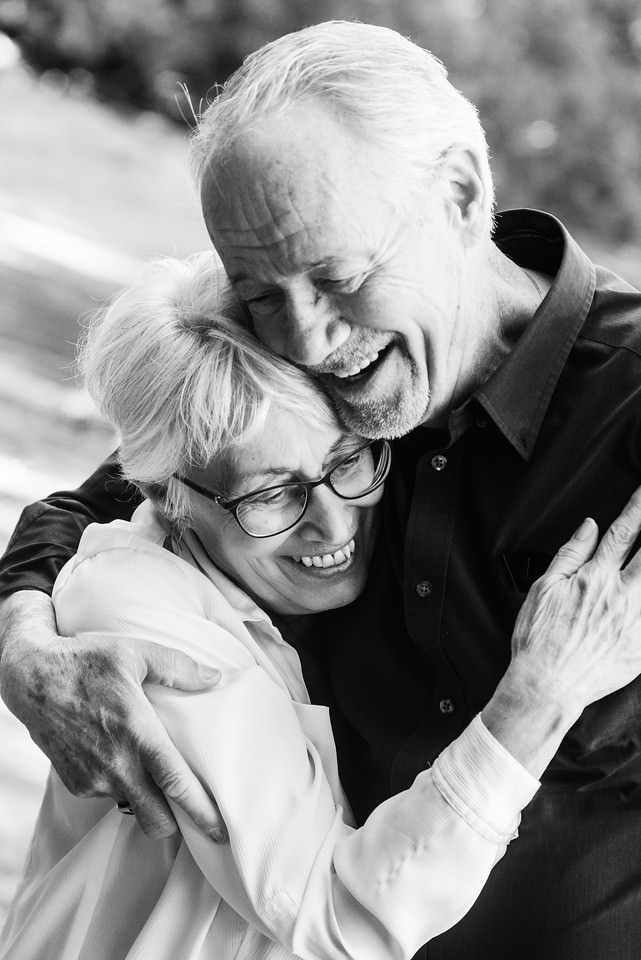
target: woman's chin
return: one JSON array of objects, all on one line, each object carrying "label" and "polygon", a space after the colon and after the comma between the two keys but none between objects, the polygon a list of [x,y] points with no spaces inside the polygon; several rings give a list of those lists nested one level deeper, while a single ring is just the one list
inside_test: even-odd
[{"label": "woman's chin", "polygon": [[279,591],[279,597],[264,598],[265,604],[277,613],[296,615],[317,613],[345,606],[355,600],[363,590],[366,578],[366,572],[363,562],[353,555],[342,564],[329,567],[307,566],[291,557],[285,560],[289,589],[286,593]]}]

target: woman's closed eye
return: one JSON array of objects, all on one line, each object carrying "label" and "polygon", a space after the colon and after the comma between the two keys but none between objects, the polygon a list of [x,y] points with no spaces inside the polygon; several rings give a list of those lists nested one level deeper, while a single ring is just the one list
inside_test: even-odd
[{"label": "woman's closed eye", "polygon": [[371,461],[371,453],[369,449],[366,449],[357,451],[353,454],[340,462],[333,468],[333,474],[339,476],[346,475],[359,469],[367,462]]},{"label": "woman's closed eye", "polygon": [[267,490],[261,491],[247,498],[244,502],[253,506],[263,507],[278,506],[282,504],[291,496],[292,488],[282,487],[276,487]]}]

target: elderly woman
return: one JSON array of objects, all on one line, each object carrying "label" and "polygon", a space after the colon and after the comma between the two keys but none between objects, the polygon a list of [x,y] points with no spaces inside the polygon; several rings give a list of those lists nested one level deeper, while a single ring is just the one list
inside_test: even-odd
[{"label": "elderly woman", "polygon": [[149,684],[147,694],[179,749],[222,810],[230,843],[214,843],[175,805],[180,834],[164,841],[149,840],[121,800],[75,798],[52,770],[25,872],[4,931],[0,956],[6,960],[212,960],[275,958],[409,958],[423,942],[451,925],[467,911],[516,829],[520,811],[537,789],[537,781],[491,736],[479,717],[406,792],[381,805],[357,831],[341,788],[327,709],[309,703],[297,654],[281,637],[269,615],[298,616],[348,604],[361,592],[376,533],[376,508],[391,461],[386,441],[367,442],[342,428],[324,394],[308,377],[269,353],[242,328],[237,306],[212,254],[152,265],[138,285],[117,298],[89,334],[84,353],[86,379],[103,412],[120,430],[123,471],[148,497],[132,521],[90,526],[55,586],[54,601],[60,626],[68,635],[109,634],[157,641],[181,649],[222,672],[222,684],[213,692],[188,694]]}]

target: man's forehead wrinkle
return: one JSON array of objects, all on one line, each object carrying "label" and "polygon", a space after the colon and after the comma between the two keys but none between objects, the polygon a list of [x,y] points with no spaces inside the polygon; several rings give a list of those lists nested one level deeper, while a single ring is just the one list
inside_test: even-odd
[{"label": "man's forehead wrinkle", "polygon": [[214,211],[214,241],[232,278],[277,282],[294,275],[320,270],[332,270],[346,276],[371,269],[388,243],[378,211],[380,198],[367,179],[363,180],[349,164],[354,176],[336,168],[336,157],[325,156],[322,147],[312,163],[298,155],[294,157],[268,149],[260,156],[254,142],[250,151],[238,157],[238,164],[228,166],[222,175],[224,200],[219,193],[219,209]]},{"label": "man's forehead wrinkle", "polygon": [[294,190],[288,187],[285,204],[278,194],[278,190],[263,182],[263,178],[258,177],[252,184],[250,189],[243,189],[242,184],[237,181],[235,185],[226,191],[225,199],[218,209],[213,211],[212,220],[215,233],[227,244],[242,246],[250,249],[261,248],[268,249],[291,236],[306,230],[306,225],[298,211]]},{"label": "man's forehead wrinkle", "polygon": [[[218,221],[215,225],[214,229],[217,236],[224,241],[225,245],[242,247],[246,249],[268,250],[281,244],[290,235],[302,229],[301,221],[284,214],[274,220],[266,221],[261,224],[257,224],[240,227],[222,226]],[[278,236],[274,237],[274,226],[278,227]]]},{"label": "man's forehead wrinkle", "polygon": [[[286,243],[291,239],[306,235],[318,226],[319,209],[329,201],[329,193],[322,179],[315,175],[310,183],[309,170],[301,175],[282,161],[272,164],[269,177],[259,178],[259,188],[263,205],[268,217],[266,223],[257,229],[256,234],[267,244],[274,241],[274,233],[268,236],[270,229],[279,235],[279,239]],[[308,197],[304,197],[307,190]]]}]

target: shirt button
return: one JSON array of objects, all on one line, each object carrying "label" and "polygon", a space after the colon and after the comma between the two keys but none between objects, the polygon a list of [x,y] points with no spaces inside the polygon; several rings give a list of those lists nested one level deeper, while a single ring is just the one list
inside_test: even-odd
[{"label": "shirt button", "polygon": [[440,454],[434,456],[431,460],[431,465],[434,470],[438,472],[444,470],[447,465],[447,460],[445,456]]},{"label": "shirt button", "polygon": [[479,416],[476,421],[476,423],[477,427],[482,429],[486,427],[488,422],[486,417],[484,416]]},{"label": "shirt button", "polygon": [[449,698],[445,698],[440,701],[439,706],[441,713],[446,714],[450,714],[454,712],[455,708],[453,700]]},{"label": "shirt button", "polygon": [[416,584],[416,592],[420,598],[427,598],[431,594],[433,589],[432,584],[428,581],[423,580]]}]

